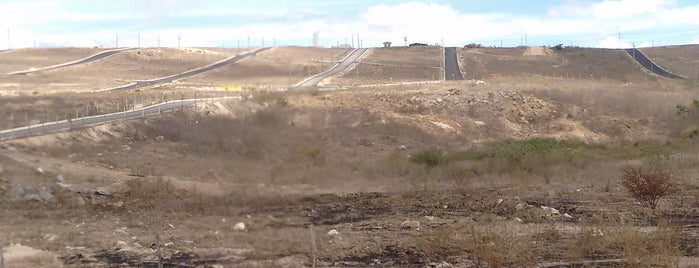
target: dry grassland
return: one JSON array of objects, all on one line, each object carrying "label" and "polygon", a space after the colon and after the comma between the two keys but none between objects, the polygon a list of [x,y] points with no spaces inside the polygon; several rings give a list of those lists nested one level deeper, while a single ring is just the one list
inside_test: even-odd
[{"label": "dry grassland", "polygon": [[[461,50],[464,64],[479,62],[479,67],[466,72],[481,72],[486,84],[461,81],[430,85],[410,85],[363,88],[347,86],[355,83],[349,74],[331,81],[349,88],[335,91],[248,92],[243,100],[203,104],[186,111],[0,143],[0,234],[0,244],[18,243],[41,251],[22,263],[92,267],[117,266],[134,267],[157,267],[159,253],[165,267],[298,267],[307,266],[360,267],[372,266],[403,267],[692,267],[699,262],[699,142],[699,95],[691,82],[653,78],[627,62],[616,51],[572,49],[549,56],[522,57],[518,49]],[[181,82],[136,92],[3,96],[0,100],[0,116],[49,107],[62,114],[97,98],[101,107],[115,108],[114,100],[190,95],[198,88],[241,84],[254,89],[288,85],[285,67],[302,72],[315,57],[342,58],[344,51],[277,47],[245,61]],[[424,80],[433,63],[439,65],[439,52],[433,48],[376,50],[365,59],[396,67],[363,73],[365,62],[359,68],[363,83]],[[623,186],[622,171],[630,167],[661,170],[669,174],[678,191],[660,197],[655,210],[636,199]],[[552,77],[552,63],[562,70],[585,74],[586,79]],[[615,73],[599,71],[598,63],[610,64]],[[227,77],[240,74],[241,80]]]}]

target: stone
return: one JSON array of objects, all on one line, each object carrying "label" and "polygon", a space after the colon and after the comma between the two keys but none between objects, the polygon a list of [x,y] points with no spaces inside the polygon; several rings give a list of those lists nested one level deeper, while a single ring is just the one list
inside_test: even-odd
[{"label": "stone", "polygon": [[64,175],[60,174],[56,176],[56,182],[59,183],[65,183],[65,180]]},{"label": "stone", "polygon": [[36,169],[38,173],[43,174],[46,172],[42,169],[44,168],[39,167]]},{"label": "stone", "polygon": [[45,186],[40,189],[38,194],[41,200],[41,201],[48,202],[52,202],[54,199],[53,190],[49,187],[45,187]]},{"label": "stone", "polygon": [[329,231],[328,234],[330,236],[336,236],[340,234],[336,229],[333,229]]},{"label": "stone", "polygon": [[419,230],[420,226],[420,222],[419,221],[415,221],[405,220],[407,221],[403,221],[400,225],[400,227],[404,229],[408,229]]},{"label": "stone", "polygon": [[449,268],[453,267],[452,264],[449,263],[445,261],[442,261],[442,262],[435,265],[434,267],[437,268]]},{"label": "stone", "polygon": [[42,198],[37,194],[28,194],[21,199],[24,201],[34,201],[41,202],[42,200]]},{"label": "stone", "polygon": [[482,121],[474,121],[474,124],[479,127],[483,127],[486,126],[486,123]]},{"label": "stone", "polygon": [[545,206],[541,206],[541,209],[545,211],[548,214],[559,215],[560,213],[560,211],[554,208],[549,207]]},{"label": "stone", "polygon": [[233,230],[236,231],[246,231],[246,227],[245,223],[241,222],[236,223],[233,227]]},{"label": "stone", "polygon": [[75,205],[80,206],[82,206],[86,204],[85,200],[81,197],[79,196],[77,196],[74,201]]},{"label": "stone", "polygon": [[15,201],[23,199],[23,198],[25,194],[24,188],[20,185],[12,185],[9,192],[9,196],[10,200]]}]

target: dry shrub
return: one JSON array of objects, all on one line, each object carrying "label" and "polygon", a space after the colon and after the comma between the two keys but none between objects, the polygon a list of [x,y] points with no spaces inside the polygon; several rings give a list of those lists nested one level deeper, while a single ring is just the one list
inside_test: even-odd
[{"label": "dry shrub", "polygon": [[442,261],[453,262],[454,260],[466,255],[480,267],[533,267],[536,262],[534,256],[535,250],[531,243],[528,239],[511,234],[492,231],[477,231],[471,226],[470,231],[466,225],[464,228],[447,228],[428,231],[418,237],[412,238],[410,242],[421,254],[424,262],[438,262]]},{"label": "dry shrub", "polygon": [[645,206],[655,209],[661,197],[668,195],[673,194],[679,191],[678,185],[673,176],[667,172],[661,169],[644,170],[643,168],[631,167],[623,169],[623,173],[620,179],[623,186],[639,201]]},{"label": "dry shrub", "polygon": [[680,230],[676,228],[666,227],[662,227],[652,232],[647,233],[636,230],[626,229],[611,235],[614,243],[617,247],[622,249],[621,253],[628,267],[677,267],[678,256],[681,256],[680,243]]},{"label": "dry shrub", "polygon": [[611,257],[612,255],[611,241],[609,241],[608,236],[605,236],[606,230],[604,231],[598,228],[587,228],[578,234],[570,241],[568,246],[571,257],[576,260],[599,259],[603,259]]},{"label": "dry shrub", "polygon": [[534,250],[530,242],[526,239],[513,235],[501,234],[493,232],[482,235],[476,234],[473,235],[476,243],[472,249],[472,253],[477,259],[479,264],[487,264],[488,267],[531,267],[535,265]]},{"label": "dry shrub", "polygon": [[628,228],[621,226],[616,226],[616,228],[604,229],[596,227],[586,228],[572,239],[568,246],[571,257],[576,260],[592,260],[622,258],[626,267],[676,267],[679,255],[681,257],[680,242],[680,229],[664,226],[652,231],[643,231],[636,228]]}]

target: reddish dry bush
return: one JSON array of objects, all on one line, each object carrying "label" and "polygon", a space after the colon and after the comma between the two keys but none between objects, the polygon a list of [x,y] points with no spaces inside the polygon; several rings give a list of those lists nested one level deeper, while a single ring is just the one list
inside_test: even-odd
[{"label": "reddish dry bush", "polygon": [[621,183],[632,195],[644,205],[655,209],[658,203],[659,199],[667,195],[675,193],[679,191],[679,188],[673,176],[667,172],[662,170],[645,170],[641,168],[630,168],[623,169],[623,173],[621,177]]}]

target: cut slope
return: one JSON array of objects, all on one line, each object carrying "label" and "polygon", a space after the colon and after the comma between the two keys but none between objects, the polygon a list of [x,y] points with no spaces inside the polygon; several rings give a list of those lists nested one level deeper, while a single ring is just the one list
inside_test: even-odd
[{"label": "cut slope", "polygon": [[459,49],[462,71],[468,79],[483,79],[494,75],[503,76],[529,76],[534,75],[551,77],[596,79],[605,78],[627,81],[646,80],[650,75],[637,68],[623,50],[580,48],[566,48],[549,55],[529,56],[524,56],[526,50],[522,48],[475,48],[473,49]]},{"label": "cut slope", "polygon": [[171,48],[148,48],[123,52],[96,62],[33,74],[5,77],[0,85],[0,90],[4,90],[24,92],[49,92],[86,91],[123,85],[131,81],[164,77],[207,65],[234,55],[240,51],[234,50],[229,50],[222,52],[218,52],[207,50],[185,48],[181,49]]},{"label": "cut slope", "polygon": [[435,80],[441,78],[442,58],[442,47],[399,47],[397,48],[379,48],[373,49],[364,55],[358,70],[355,69],[339,77],[332,79],[331,83],[337,85],[353,85],[378,84]]},{"label": "cut slope", "polygon": [[63,63],[81,59],[102,51],[108,50],[110,48],[62,48],[40,49],[18,49],[6,51],[0,54],[0,73],[5,73],[33,68],[39,68]]},{"label": "cut slope", "polygon": [[181,80],[181,82],[194,85],[217,86],[235,85],[240,86],[265,86],[274,88],[291,86],[309,76],[326,70],[344,57],[349,49],[321,48],[299,47],[274,47],[254,57],[234,65],[230,65],[186,79]]},{"label": "cut slope", "polygon": [[699,80],[699,68],[697,67],[699,64],[699,45],[685,45],[681,46],[670,46],[638,49],[641,51],[655,62],[660,65],[677,74],[693,80]]},{"label": "cut slope", "polygon": [[624,50],[637,62],[643,67],[650,72],[663,77],[668,78],[675,79],[679,79],[684,78],[677,75],[669,72],[663,68],[664,67],[659,66],[650,59],[640,51],[634,48]]}]

